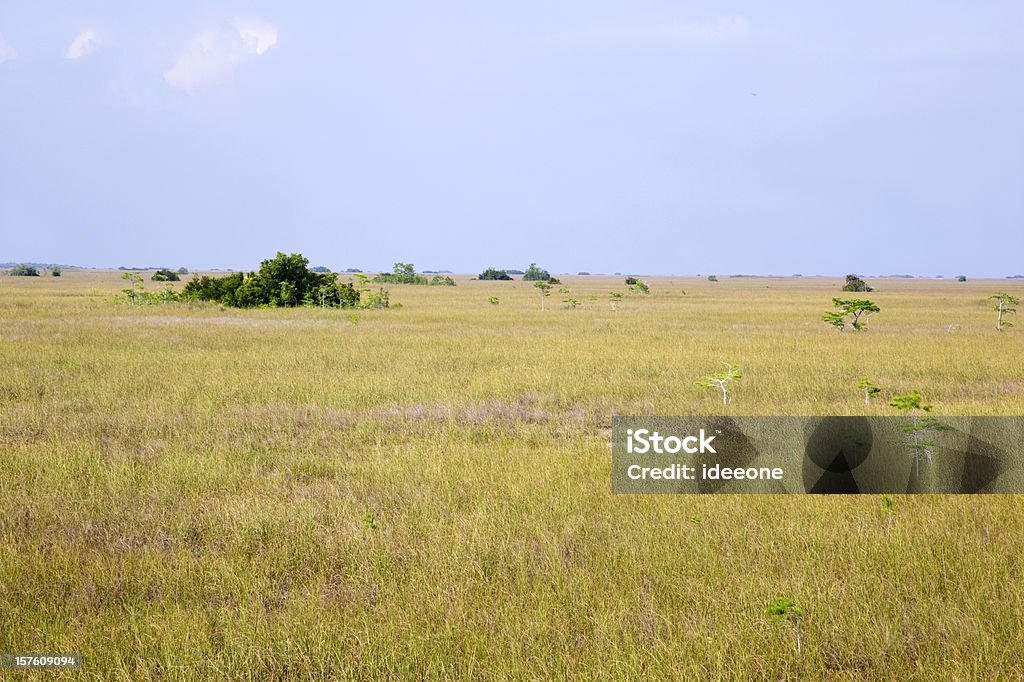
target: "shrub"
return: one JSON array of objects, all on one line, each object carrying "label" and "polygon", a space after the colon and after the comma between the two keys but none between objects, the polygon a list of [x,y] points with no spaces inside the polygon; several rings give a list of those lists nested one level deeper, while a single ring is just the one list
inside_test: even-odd
[{"label": "shrub", "polygon": [[9,272],[10,275],[15,276],[31,276],[35,277],[40,276],[38,269],[34,266],[26,264],[17,264]]},{"label": "shrub", "polygon": [[154,281],[179,281],[180,279],[178,272],[167,269],[160,269],[154,273],[151,279]]},{"label": "shrub", "polygon": [[336,273],[317,273],[308,269],[308,260],[300,254],[287,255],[279,252],[273,259],[263,261],[258,273],[233,273],[224,277],[203,276],[194,278],[186,285],[181,294],[184,299],[216,301],[224,305],[236,307],[255,307],[266,306],[291,307],[299,304],[324,307],[353,307],[359,305],[360,295],[352,284],[338,282]]},{"label": "shrub", "polygon": [[478,277],[479,280],[512,280],[512,277],[507,274],[504,270],[500,270],[493,268],[488,268],[481,273]]},{"label": "shrub", "polygon": [[845,283],[842,288],[842,291],[853,292],[870,292],[874,289],[868,285],[865,281],[856,275],[852,274],[848,274],[845,279]]},{"label": "shrub", "polygon": [[531,263],[523,275],[523,281],[551,281],[551,276],[548,271],[538,267],[535,263]]}]

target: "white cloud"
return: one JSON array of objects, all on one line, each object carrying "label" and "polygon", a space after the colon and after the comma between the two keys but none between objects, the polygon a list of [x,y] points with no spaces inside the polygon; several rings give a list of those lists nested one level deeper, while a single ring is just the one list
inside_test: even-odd
[{"label": "white cloud", "polygon": [[278,42],[278,29],[272,24],[259,20],[251,20],[249,21],[240,21],[237,26],[239,35],[249,50],[257,55],[261,55]]},{"label": "white cloud", "polygon": [[2,37],[0,37],[0,63],[11,60],[14,60],[17,56],[16,50]]},{"label": "white cloud", "polygon": [[100,43],[100,37],[99,32],[91,28],[87,28],[79,32],[72,41],[68,47],[65,54],[65,58],[70,59],[79,59],[93,52]]},{"label": "white cloud", "polygon": [[278,30],[273,24],[260,20],[238,20],[232,25],[221,25],[208,27],[194,34],[190,37],[173,65],[163,73],[166,82],[173,87],[191,92],[226,81],[240,65],[267,52],[278,41]]}]

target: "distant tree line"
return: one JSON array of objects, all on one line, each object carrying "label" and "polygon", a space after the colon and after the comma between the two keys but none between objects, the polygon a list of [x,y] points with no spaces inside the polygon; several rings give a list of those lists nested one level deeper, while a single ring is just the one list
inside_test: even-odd
[{"label": "distant tree line", "polygon": [[414,264],[410,263],[395,262],[391,273],[382,273],[373,278],[375,283],[404,284],[439,286],[455,286],[456,282],[452,277],[440,274],[435,274],[431,277],[415,272]]}]

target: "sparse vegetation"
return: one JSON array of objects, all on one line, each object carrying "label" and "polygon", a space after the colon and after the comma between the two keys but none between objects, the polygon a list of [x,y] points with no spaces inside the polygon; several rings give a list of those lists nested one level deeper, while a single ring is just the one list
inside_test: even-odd
[{"label": "sparse vegetation", "polygon": [[[705,288],[702,280],[651,279],[656,295],[630,298],[616,314],[605,303],[623,277],[595,276],[570,283],[583,307],[536,315],[537,291],[530,284],[482,281],[449,289],[401,286],[401,312],[305,307],[240,309],[213,304],[115,307],[109,301],[127,283],[116,273],[85,270],[60,279],[0,281],[0,452],[5,460],[0,495],[0,651],[78,650],[84,657],[83,679],[725,679],[1020,679],[1024,674],[1018,639],[1024,583],[1009,577],[1020,563],[1021,501],[1010,495],[894,495],[895,519],[876,495],[638,497],[609,494],[607,424],[613,414],[706,414],[724,410],[718,393],[691,384],[723,358],[741,362],[745,374],[729,414],[840,414],[864,410],[853,383],[866,373],[882,384],[916,386],[944,415],[1024,414],[1019,333],[990,334],[995,316],[982,302],[989,290],[919,278],[886,282],[884,330],[865,338],[827,334],[813,313],[835,293],[836,280],[805,277],[781,296],[761,279],[738,279]],[[767,617],[766,603],[781,594],[801,609],[802,655],[797,655],[792,621]],[[951,321],[987,341],[981,346],[965,335],[920,333]],[[1020,297],[1024,281],[995,286]],[[501,311],[482,303],[500,296]]]},{"label": "sparse vegetation", "polygon": [[797,607],[791,598],[787,597],[777,597],[767,606],[767,615],[771,621],[789,626],[794,633],[797,653],[802,654],[801,609]]}]

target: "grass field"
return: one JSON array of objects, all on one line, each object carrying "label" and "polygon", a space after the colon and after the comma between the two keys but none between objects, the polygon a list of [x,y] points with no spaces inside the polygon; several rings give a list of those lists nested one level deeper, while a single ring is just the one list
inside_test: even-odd
[{"label": "grass field", "polygon": [[[393,286],[391,310],[223,309],[215,305],[115,306],[119,273],[68,271],[60,278],[0,278],[0,651],[77,651],[84,655],[84,679],[698,679],[1024,679],[1024,501],[1013,496],[898,496],[891,519],[876,496],[612,496],[609,424],[613,414],[892,414],[888,397],[918,388],[939,415],[1024,415],[1024,327],[998,333],[985,297],[1000,289],[1024,297],[1024,281],[872,280],[880,309],[864,334],[838,333],[819,320],[841,283],[818,278],[653,278],[651,296],[627,294],[617,312],[608,305],[609,290],[626,291],[621,278],[565,277],[581,307],[567,310],[554,291],[543,313],[529,283],[458,280],[457,287]],[[797,655],[792,633],[765,618],[765,604],[779,595],[790,595],[803,610],[803,654]],[[745,371],[730,406],[692,382],[726,360]],[[867,374],[885,389],[885,398],[866,407],[855,383]]]}]

